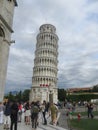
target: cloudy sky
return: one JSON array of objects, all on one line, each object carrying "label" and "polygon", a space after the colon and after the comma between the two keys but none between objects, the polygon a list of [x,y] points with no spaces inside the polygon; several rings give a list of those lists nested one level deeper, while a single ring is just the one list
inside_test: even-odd
[{"label": "cloudy sky", "polygon": [[34,55],[36,43],[36,36],[39,32],[39,27],[43,24],[50,23],[48,24],[53,24],[56,28],[56,32],[59,38],[59,43],[58,41],[59,47],[59,54],[58,61],[59,59],[58,70],[59,68],[58,75],[58,87],[60,88],[79,87],[88,87],[93,85],[98,84],[98,28],[98,0],[17,0],[18,4],[18,6],[15,10],[13,25],[14,33],[11,38],[15,40],[15,44],[11,44],[9,59],[7,77],[6,87],[6,91],[19,90],[29,89],[31,87],[32,83],[32,79],[34,63],[34,59],[35,55]]}]

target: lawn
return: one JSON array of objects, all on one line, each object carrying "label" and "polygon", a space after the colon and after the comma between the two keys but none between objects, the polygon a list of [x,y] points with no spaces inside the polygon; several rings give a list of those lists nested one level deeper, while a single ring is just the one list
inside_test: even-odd
[{"label": "lawn", "polygon": [[69,126],[72,126],[69,128],[75,128],[75,130],[98,130],[98,119],[81,119],[79,122],[77,119],[73,119],[69,121],[68,122]]},{"label": "lawn", "polygon": [[[78,114],[79,113],[83,116],[87,116],[87,112],[77,112],[73,112],[73,116],[77,116]],[[96,116],[98,116],[98,111],[93,111],[93,114]]]}]

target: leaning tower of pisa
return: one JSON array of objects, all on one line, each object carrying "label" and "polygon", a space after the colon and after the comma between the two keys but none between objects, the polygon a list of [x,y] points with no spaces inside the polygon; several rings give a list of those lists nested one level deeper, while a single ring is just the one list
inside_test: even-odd
[{"label": "leaning tower of pisa", "polygon": [[55,26],[54,26],[50,24],[43,24],[39,29],[39,34],[37,35],[37,39],[35,55],[34,64],[33,73],[32,82],[32,86],[30,94],[30,101],[35,101],[40,100],[38,101],[43,102],[43,100],[49,101],[51,102],[55,102],[55,104],[58,100],[58,94],[57,81],[57,77],[58,67],[57,69],[58,61],[58,36],[56,34],[56,30]]}]

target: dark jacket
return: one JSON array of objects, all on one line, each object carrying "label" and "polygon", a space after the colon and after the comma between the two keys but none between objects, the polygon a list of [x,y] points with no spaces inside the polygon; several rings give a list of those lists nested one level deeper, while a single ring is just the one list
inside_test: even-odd
[{"label": "dark jacket", "polygon": [[4,115],[9,116],[11,113],[11,108],[10,103],[9,103],[5,104],[5,106]]},{"label": "dark jacket", "polygon": [[13,121],[17,121],[18,116],[17,112],[18,114],[18,107],[17,103],[13,103],[11,107],[11,120]]}]

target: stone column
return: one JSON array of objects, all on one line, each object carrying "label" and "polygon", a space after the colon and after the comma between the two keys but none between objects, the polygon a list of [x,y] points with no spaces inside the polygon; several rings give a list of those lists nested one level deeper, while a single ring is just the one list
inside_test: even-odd
[{"label": "stone column", "polygon": [[0,37],[0,101],[2,101],[3,100],[4,92],[5,85],[6,81],[7,67],[8,63],[9,49],[9,45],[6,40],[5,42],[3,37]]},{"label": "stone column", "polygon": [[17,7],[17,1],[15,0],[0,0],[0,100],[3,100],[4,94],[4,92],[6,81],[7,68],[8,62],[9,51],[11,42],[11,35],[13,32],[12,25],[13,21],[14,9],[16,5]]}]

